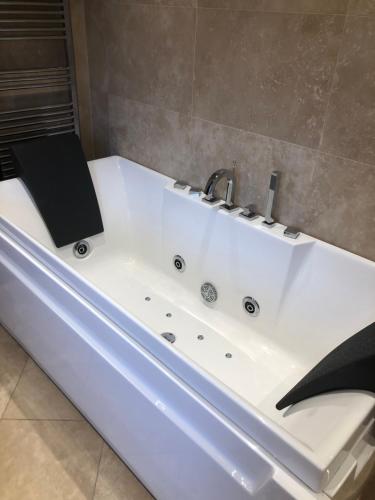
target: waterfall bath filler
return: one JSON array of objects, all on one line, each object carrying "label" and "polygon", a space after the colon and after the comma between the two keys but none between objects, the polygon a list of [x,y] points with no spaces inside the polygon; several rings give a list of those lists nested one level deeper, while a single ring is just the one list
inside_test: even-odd
[{"label": "waterfall bath filler", "polygon": [[315,396],[280,412],[274,405],[323,357],[345,340],[374,321],[375,264],[303,234],[296,239],[286,237],[280,223],[268,228],[259,217],[251,220],[240,216],[240,210],[221,210],[217,204],[204,203],[200,193],[171,179],[117,156],[89,163],[101,212],[105,232],[57,250],[22,181],[14,179],[0,183],[0,320],[78,407],[158,499],[257,500],[356,498],[374,461],[374,395],[359,391],[339,391]]}]

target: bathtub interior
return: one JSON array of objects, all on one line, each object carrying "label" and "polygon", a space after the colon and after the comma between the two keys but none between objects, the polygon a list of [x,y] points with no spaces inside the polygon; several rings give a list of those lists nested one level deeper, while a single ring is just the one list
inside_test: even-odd
[{"label": "bathtub interior", "polygon": [[[369,394],[346,392],[324,395],[305,401],[284,412],[275,410],[275,403],[325,355],[344,340],[374,320],[375,264],[303,234],[296,240],[283,237],[284,226],[277,224],[273,229],[262,227],[261,218],[253,222],[208,205],[186,191],[173,189],[174,180],[120,158],[114,157],[89,163],[101,210],[105,230],[103,234],[87,238],[93,250],[88,257],[80,260],[73,256],[72,246],[56,249],[36,209],[20,181],[16,179],[0,184],[0,212],[4,218],[28,234],[75,269],[81,275],[150,328],[158,338],[163,331],[176,334],[176,342],[169,348],[178,351],[247,403],[253,406],[309,449],[332,452],[332,440],[346,439],[373,405],[373,397]],[[217,301],[209,306],[201,299],[200,288],[203,282],[214,283],[218,293]],[[260,307],[260,314],[254,318],[244,311],[242,300],[247,296],[255,298]],[[185,272],[178,272],[173,265],[174,255],[181,255],[186,263]],[[320,418],[314,418],[318,409]]]}]

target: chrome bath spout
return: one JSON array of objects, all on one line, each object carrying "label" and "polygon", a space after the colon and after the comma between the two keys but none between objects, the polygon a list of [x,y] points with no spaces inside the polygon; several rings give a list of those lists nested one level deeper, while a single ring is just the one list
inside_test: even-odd
[{"label": "chrome bath spout", "polygon": [[205,188],[204,192],[207,196],[203,199],[208,202],[213,202],[217,200],[215,193],[216,187],[218,183],[221,179],[227,179],[227,187],[225,199],[225,205],[229,207],[233,206],[234,193],[235,185],[234,172],[230,170],[226,169],[220,169],[213,173],[208,180]]}]

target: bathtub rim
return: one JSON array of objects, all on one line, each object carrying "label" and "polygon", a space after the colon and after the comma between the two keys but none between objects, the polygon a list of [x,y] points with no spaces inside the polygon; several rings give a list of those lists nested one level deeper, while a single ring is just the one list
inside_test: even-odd
[{"label": "bathtub rim", "polygon": [[[266,415],[250,402],[245,400],[195,363],[186,359],[184,355],[176,350],[156,335],[136,317],[126,311],[77,271],[47,248],[4,217],[0,215],[0,236],[2,231],[29,253],[105,316],[125,332],[129,331],[123,323],[124,317],[134,322],[145,333],[142,339],[132,336],[131,338],[162,362],[169,370],[188,384],[196,393],[205,398],[220,412],[235,423],[238,427],[292,472],[316,491],[321,490],[341,466],[342,460],[339,455],[343,448],[342,444],[325,456],[318,455]],[[346,443],[353,443],[359,428],[354,428]],[[363,422],[370,418],[375,402],[363,417]],[[155,175],[161,175],[173,184],[174,179],[150,170]],[[117,156],[105,159],[130,161]],[[371,262],[348,252],[352,258],[364,259],[367,263]],[[148,168],[135,164],[138,167],[151,172]],[[318,240],[319,244],[333,246]]]},{"label": "bathtub rim", "polygon": [[[267,416],[262,414],[255,406],[244,400],[218,380],[214,380],[208,373],[193,362],[186,360],[183,354],[173,349],[163,340],[158,338],[150,329],[131,314],[123,311],[121,307],[104,294],[69,265],[23,231],[0,215],[0,236],[4,233],[74,291],[120,329],[142,348],[146,350],[201,397],[205,398],[214,407],[280,463],[316,491],[322,491],[329,483],[333,476],[330,472],[337,471],[342,464],[338,462],[341,448],[325,460],[318,456]],[[121,321],[125,315],[145,332],[148,344],[131,334]],[[371,409],[362,421],[369,420]],[[252,425],[256,425],[258,429],[251,431]],[[94,300],[90,293],[97,297]],[[120,313],[120,317],[116,317],[116,313]],[[354,428],[353,435],[358,431]],[[111,310],[108,314],[108,305]]]}]

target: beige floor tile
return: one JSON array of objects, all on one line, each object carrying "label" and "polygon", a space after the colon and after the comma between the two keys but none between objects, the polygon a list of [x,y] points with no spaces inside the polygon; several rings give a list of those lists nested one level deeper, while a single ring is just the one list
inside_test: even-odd
[{"label": "beige floor tile", "polygon": [[0,500],[75,500],[92,499],[96,479],[99,460],[102,448],[102,440],[89,424],[84,422],[50,421],[24,421],[0,420]]},{"label": "beige floor tile", "polygon": [[35,419],[58,420],[82,420],[82,416],[64,395],[42,370],[37,366],[35,362],[29,359],[21,378],[3,415],[3,418],[10,419]]},{"label": "beige floor tile", "polygon": [[94,500],[149,500],[154,499],[137,478],[109,447],[105,445],[103,450],[96,487]]},{"label": "beige floor tile", "polygon": [[26,362],[28,356],[10,335],[0,326],[0,419],[16,386]]}]

